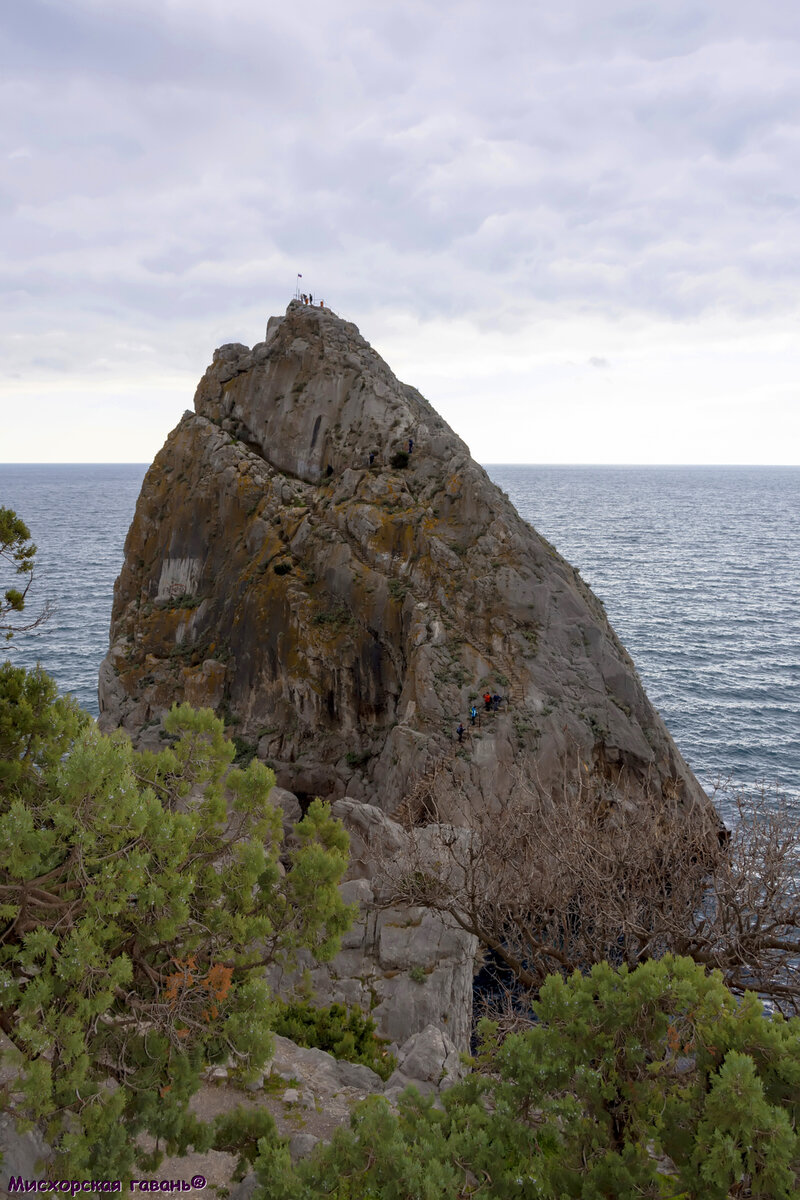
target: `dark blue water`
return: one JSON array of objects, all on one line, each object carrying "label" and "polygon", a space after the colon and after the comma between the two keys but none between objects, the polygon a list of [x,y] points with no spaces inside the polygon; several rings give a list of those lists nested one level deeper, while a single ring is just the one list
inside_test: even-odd
[{"label": "dark blue water", "polygon": [[[147,465],[0,465],[0,506],[14,509],[28,526],[38,549],[34,579],[23,618],[36,614],[46,600],[57,608],[53,616],[36,630],[0,647],[0,654],[21,665],[32,666],[38,661],[54,676],[61,690],[73,693],[84,707],[97,716],[97,672],[107,649],[113,585],[123,563],[123,547]],[[7,570],[0,573],[0,591],[9,586]]]},{"label": "dark blue water", "polygon": [[635,661],[647,691],[696,774],[706,786],[730,778],[735,786],[777,781],[795,793],[800,784],[800,467],[560,467],[490,466],[489,475],[509,495],[522,515],[554,543],[604,602],[615,629]]},{"label": "dark blue water", "polygon": [[[486,469],[519,509],[576,567],[604,602],[613,625],[635,660],[648,692],[701,781],[708,786],[721,777],[743,787],[760,780],[779,781],[791,791],[800,789],[800,468],[698,467],[549,467],[492,465]],[[123,545],[146,467],[137,465],[0,466],[0,504],[16,509],[29,526],[39,547],[37,577],[31,607],[48,598],[58,605],[57,614],[39,630],[10,644],[11,658],[28,666],[38,660],[94,714],[97,668],[106,651],[113,583],[122,563]]]}]

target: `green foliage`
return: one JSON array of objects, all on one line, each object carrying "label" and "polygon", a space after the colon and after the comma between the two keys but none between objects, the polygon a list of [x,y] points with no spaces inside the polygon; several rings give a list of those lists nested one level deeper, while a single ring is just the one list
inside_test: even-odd
[{"label": "green foliage", "polygon": [[[51,778],[79,734],[91,725],[91,718],[70,698],[58,698],[55,682],[40,668],[27,672],[6,662],[0,666],[0,798],[0,802],[5,810],[6,796],[17,790],[29,795],[35,793],[44,779]],[[0,857],[7,863],[6,854],[22,853],[22,847],[9,846],[0,848]]]},{"label": "green foliage", "polygon": [[334,607],[327,610],[315,613],[312,618],[312,624],[319,626],[323,626],[327,625],[339,629],[352,625],[355,619],[351,611],[344,604],[338,604]]},{"label": "green foliage", "polygon": [[0,566],[5,567],[10,566],[14,574],[20,576],[20,586],[8,586],[2,593],[0,600],[0,630],[8,641],[13,635],[15,629],[4,621],[10,612],[19,613],[24,610],[26,597],[32,581],[36,547],[30,540],[31,536],[28,528],[12,509],[0,507]]},{"label": "green foliage", "polygon": [[396,1116],[381,1097],[371,1097],[356,1109],[349,1130],[339,1130],[329,1147],[317,1147],[311,1159],[291,1168],[284,1148],[274,1141],[262,1140],[257,1165],[261,1200],[309,1200],[322,1195],[345,1200],[460,1200],[464,1197],[534,1200],[679,1197],[683,1200],[722,1200],[733,1195],[788,1200],[799,1195],[800,1147],[796,1130],[800,1101],[800,1019],[767,1018],[754,994],[738,1000],[725,988],[717,971],[708,975],[690,959],[668,957],[630,971],[598,963],[587,976],[550,977],[534,1007],[537,1024],[502,1041],[494,1024],[482,1023],[480,1052],[467,1078],[442,1095],[440,1110],[411,1088],[402,1096]]},{"label": "green foliage", "polygon": [[337,1058],[367,1066],[386,1081],[397,1066],[396,1057],[385,1052],[387,1041],[376,1036],[374,1020],[356,1008],[348,1008],[340,1003],[318,1008],[307,1002],[284,1003],[276,1000],[276,1012],[272,1027],[275,1033],[290,1039],[299,1045],[325,1050]]},{"label": "green foliage", "polygon": [[391,456],[390,461],[391,466],[396,469],[403,469],[407,468],[409,461],[409,454],[405,451],[398,451]]},{"label": "green foliage", "polygon": [[204,597],[191,593],[185,593],[167,599],[159,606],[168,609],[194,609],[200,607],[204,601]]},{"label": "green foliage", "polygon": [[[22,1120],[41,1120],[58,1153],[61,1176],[130,1178],[132,1171],[153,1169],[163,1147],[174,1153],[210,1145],[216,1133],[188,1113],[188,1102],[210,1065],[224,1063],[243,1082],[256,1076],[272,1051],[270,1020],[274,1006],[263,979],[266,964],[293,963],[301,947],[329,961],[355,913],[342,902],[337,886],[347,865],[348,835],[320,801],[312,803],[280,870],[281,813],[267,798],[275,776],[257,760],[243,770],[231,766],[235,751],[214,713],[176,706],[164,720],[172,744],[159,753],[136,754],[123,733],[104,737],[71,701],[59,699],[48,676],[5,665],[0,673],[0,1025],[9,1040],[1,1056],[6,1081],[0,1089],[0,1105]],[[143,1154],[135,1139],[145,1131],[158,1140],[159,1152]]]},{"label": "green foliage", "polygon": [[243,767],[248,766],[256,756],[257,748],[258,744],[235,734],[232,739],[235,750],[235,755],[233,761],[236,766]]},{"label": "green foliage", "polygon": [[346,764],[353,768],[357,768],[366,764],[372,756],[372,752],[368,750],[362,752],[348,751],[345,756]]}]

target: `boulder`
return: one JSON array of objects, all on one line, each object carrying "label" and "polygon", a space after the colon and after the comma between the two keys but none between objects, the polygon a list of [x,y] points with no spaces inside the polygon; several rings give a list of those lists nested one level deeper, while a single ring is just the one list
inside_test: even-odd
[{"label": "boulder", "polygon": [[435,1025],[430,1024],[407,1040],[398,1053],[398,1066],[386,1084],[386,1094],[393,1093],[395,1088],[421,1083],[429,1084],[440,1090],[446,1090],[464,1077],[464,1070],[459,1052],[451,1039]]},{"label": "boulder", "polygon": [[21,1176],[28,1181],[43,1177],[52,1156],[52,1150],[37,1129],[21,1132],[17,1131],[15,1120],[8,1114],[0,1114],[0,1161],[2,1165],[2,1174],[6,1181],[12,1176]]},{"label": "boulder", "polygon": [[[439,826],[405,830],[378,808],[345,798],[333,805],[333,813],[343,821],[351,837],[351,856],[348,877],[339,890],[346,903],[359,903],[360,916],[343,938],[341,952],[328,964],[316,965],[308,954],[301,954],[297,969],[290,972],[275,966],[267,975],[277,993],[289,999],[304,971],[309,972],[317,1003],[324,1005],[336,1002],[360,1006],[374,1018],[378,1034],[399,1046],[431,1024],[445,1031],[459,1050],[468,1050],[472,1016],[472,986],[477,940],[427,908],[390,905],[382,865],[388,857],[394,865],[411,855],[411,843],[420,841],[427,853],[434,854],[438,839],[445,836]],[[454,835],[465,836],[469,831],[460,829]]]},{"label": "boulder", "polygon": [[[329,800],[350,831],[352,860],[344,895],[360,902],[360,917],[333,963],[319,967],[306,957],[320,1004],[340,1000],[372,1012],[380,1033],[399,1046],[434,1025],[461,1051],[469,1046],[476,939],[427,909],[396,906],[380,862],[420,861],[439,871],[451,840],[482,836],[517,788],[552,810],[591,780],[591,794],[621,822],[642,805],[663,807],[682,828],[711,806],[644,691],[632,662],[581,575],[520,516],[426,399],[399,379],[352,325],[330,312],[292,301],[283,317],[270,318],[265,341],[251,348],[231,343],[216,351],[186,412],[145,476],[114,593],[109,652],[99,672],[100,727],[125,729],[138,745],[159,745],[162,717],[174,702],[188,699],[215,707],[239,742],[274,769],[286,833],[315,795]],[[272,986],[289,995],[297,977],[273,970]],[[502,699],[489,709],[479,699],[486,692]],[[459,720],[467,727],[462,743],[454,736]],[[474,726],[467,715],[474,701],[480,710]]]},{"label": "boulder", "polygon": [[297,1162],[300,1158],[305,1158],[309,1156],[320,1139],[311,1134],[299,1132],[292,1135],[289,1141],[289,1148],[291,1157],[293,1162]]}]

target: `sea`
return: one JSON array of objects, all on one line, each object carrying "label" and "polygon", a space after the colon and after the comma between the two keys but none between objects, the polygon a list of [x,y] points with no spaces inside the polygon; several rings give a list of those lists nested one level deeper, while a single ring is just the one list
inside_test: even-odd
[{"label": "sea", "polygon": [[[698,778],[708,790],[721,785],[723,793],[773,784],[795,797],[800,790],[800,467],[539,466],[486,464],[486,471],[520,511],[579,571],[605,605],[610,620],[634,660],[648,694]],[[0,465],[0,506],[13,508],[29,527],[38,549],[36,570],[25,617],[51,602],[56,612],[37,629],[5,644],[5,654],[21,666],[40,664],[93,715],[97,715],[97,671],[107,648],[113,590],[146,464],[38,465]],[[0,562],[0,587],[4,591],[10,580],[5,563]]]}]

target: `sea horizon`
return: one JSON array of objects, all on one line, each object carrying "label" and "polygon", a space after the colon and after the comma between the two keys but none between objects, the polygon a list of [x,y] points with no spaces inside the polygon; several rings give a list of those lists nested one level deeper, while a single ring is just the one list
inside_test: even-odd
[{"label": "sea horizon", "polygon": [[[476,460],[484,469],[489,466],[506,466],[543,468],[602,469],[606,468],[619,469],[709,469],[800,469],[800,463],[748,463],[744,462],[726,463],[631,463],[545,462],[519,462],[508,460]],[[38,461],[31,460],[21,461],[0,461],[0,468],[11,467],[134,466],[149,468],[152,463],[152,459],[148,461],[140,460],[114,460],[58,461],[54,460]]]}]

